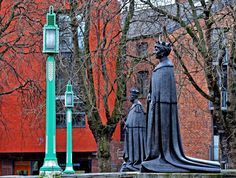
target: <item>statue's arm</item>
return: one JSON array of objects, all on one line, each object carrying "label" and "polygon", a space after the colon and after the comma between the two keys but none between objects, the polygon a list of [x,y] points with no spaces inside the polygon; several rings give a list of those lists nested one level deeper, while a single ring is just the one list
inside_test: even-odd
[{"label": "statue's arm", "polygon": [[146,107],[147,111],[146,110],[147,114],[149,111],[149,107],[151,100],[152,86],[152,79],[150,82],[149,88],[149,92],[147,96],[147,109]]},{"label": "statue's arm", "polygon": [[152,78],[149,85],[149,92],[147,96],[147,102],[149,103],[151,100],[152,86]]},{"label": "statue's arm", "polygon": [[148,103],[151,102],[151,94],[149,92],[147,96],[147,101]]},{"label": "statue's arm", "polygon": [[135,112],[138,113],[143,113],[144,112],[143,108],[141,104],[137,104],[135,107]]}]

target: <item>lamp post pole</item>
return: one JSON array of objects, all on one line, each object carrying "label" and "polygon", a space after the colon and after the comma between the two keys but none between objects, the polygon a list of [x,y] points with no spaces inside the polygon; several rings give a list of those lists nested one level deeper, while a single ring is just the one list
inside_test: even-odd
[{"label": "lamp post pole", "polygon": [[66,167],[64,171],[64,173],[69,174],[74,174],[75,172],[73,168],[72,157],[72,123],[72,109],[74,106],[74,100],[71,82],[69,81],[66,88],[65,99],[65,105],[67,109],[66,117],[67,123],[67,145],[66,162]]},{"label": "lamp post pole", "polygon": [[40,174],[46,173],[57,172],[61,172],[61,169],[58,164],[56,154],[56,114],[55,91],[55,62],[54,55],[58,53],[59,51],[59,30],[57,25],[56,24],[56,15],[53,11],[53,7],[51,5],[49,11],[47,15],[47,23],[44,27],[43,49],[43,53],[49,54],[48,55],[46,65],[46,133],[45,156],[44,163],[43,165],[40,169]]}]

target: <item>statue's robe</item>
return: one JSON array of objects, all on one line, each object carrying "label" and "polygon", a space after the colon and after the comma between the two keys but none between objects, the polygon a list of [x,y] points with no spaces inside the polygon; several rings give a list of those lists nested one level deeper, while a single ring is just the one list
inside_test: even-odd
[{"label": "statue's robe", "polygon": [[182,146],[179,126],[177,106],[176,85],[173,66],[172,62],[166,57],[166,59],[159,63],[156,67],[153,72],[150,88],[150,95],[151,99],[148,104],[147,119],[147,143],[146,160],[142,164],[141,171],[144,172],[220,172],[220,166],[218,162],[209,161],[191,158],[184,155],[184,152]]},{"label": "statue's robe", "polygon": [[121,172],[132,171],[138,171],[140,170],[141,162],[145,159],[146,153],[145,154],[146,142],[146,121],[143,109],[142,104],[136,99],[130,109],[128,115],[127,119],[125,123],[125,130],[124,151],[124,162],[121,168]]}]

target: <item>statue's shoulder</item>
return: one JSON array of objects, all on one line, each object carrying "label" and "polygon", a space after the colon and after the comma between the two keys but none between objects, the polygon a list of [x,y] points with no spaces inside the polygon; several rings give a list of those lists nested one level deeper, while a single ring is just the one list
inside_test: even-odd
[{"label": "statue's shoulder", "polygon": [[157,65],[153,71],[154,72],[163,68],[170,67],[174,67],[174,66],[171,60],[167,59],[167,60],[161,62]]},{"label": "statue's shoulder", "polygon": [[135,108],[134,106],[135,110],[134,111],[138,113],[144,112],[143,107],[140,101],[137,101],[135,104]]}]

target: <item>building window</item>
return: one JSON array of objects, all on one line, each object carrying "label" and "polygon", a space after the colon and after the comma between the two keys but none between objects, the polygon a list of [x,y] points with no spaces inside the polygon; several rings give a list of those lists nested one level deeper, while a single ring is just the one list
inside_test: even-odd
[{"label": "building window", "polygon": [[210,156],[210,160],[217,161],[219,161],[219,135],[215,135],[214,133],[213,138],[210,151],[211,151],[210,154],[211,158]]},{"label": "building window", "polygon": [[39,175],[39,165],[38,161],[31,161],[31,175]]},{"label": "building window", "polygon": [[2,160],[2,175],[12,175],[13,173],[13,161],[11,160]]},{"label": "building window", "polygon": [[[58,21],[60,32],[60,41],[59,45],[60,49],[59,60],[56,60],[57,65],[56,72],[56,76],[57,78],[56,83],[57,95],[64,95],[65,89],[65,87],[69,79],[73,80],[74,81],[74,85],[73,87],[75,91],[73,92],[79,94],[81,81],[79,75],[77,63],[74,59],[73,42],[72,34],[71,25],[70,26],[71,21],[70,17],[66,14],[58,14]],[[82,57],[78,60],[83,60],[84,42],[84,33],[85,23],[82,16],[78,15],[77,17],[78,23],[79,24],[77,29],[78,37],[78,43],[80,55],[78,56]]]},{"label": "building window", "polygon": [[80,25],[79,26],[77,30],[78,34],[78,41],[79,49],[83,50],[84,48],[84,35],[85,27],[85,23],[82,19],[82,16],[78,15],[77,18]]},{"label": "building window", "polygon": [[219,140],[220,136],[219,135],[219,128],[218,130],[216,119],[213,119],[213,131],[212,142],[210,146],[210,160],[219,161],[220,149]]},{"label": "building window", "polygon": [[228,99],[227,91],[222,90],[221,93],[221,107],[223,111],[227,110],[227,97]]},{"label": "building window", "polygon": [[68,15],[60,14],[59,14],[58,18],[59,30],[60,28],[59,36],[60,34],[59,41],[60,39],[59,44],[60,52],[71,52],[72,48],[72,43],[73,45],[72,38],[72,34],[70,24],[71,21],[69,16]]},{"label": "building window", "polygon": [[[75,95],[74,101],[74,105],[72,115],[72,127],[75,128],[81,128],[85,127],[85,115],[83,102],[76,96]],[[57,96],[56,99],[56,124],[57,128],[66,128],[66,115],[65,100],[65,96],[63,95],[61,96]]]},{"label": "building window", "polygon": [[[155,6],[164,6],[174,4],[176,3],[176,0],[150,0],[151,3]],[[140,0],[135,0],[135,9],[137,10],[141,10],[150,8],[149,5],[148,5],[144,3]],[[124,6],[128,8],[129,4],[128,2],[130,1],[126,0],[121,0],[119,1],[123,4],[121,5]]]},{"label": "building window", "polygon": [[161,0],[155,1],[157,0],[152,0],[153,4],[155,4],[157,6],[165,6],[173,4],[177,3],[176,2],[175,0]]},{"label": "building window", "polygon": [[[214,65],[217,71],[218,75],[218,84],[219,88],[221,91],[221,109],[224,110],[222,111],[227,110],[227,82],[228,62],[228,55],[227,40],[226,35],[224,31],[224,29],[217,28],[212,30],[211,39],[212,51],[213,57],[213,61],[212,65]],[[213,104],[212,102],[209,102],[209,109],[212,110],[214,109]]]},{"label": "building window", "polygon": [[[72,52],[73,44],[72,37],[73,35],[71,29],[71,25],[70,27],[71,20],[69,16],[65,14],[59,14],[58,18],[58,22],[60,30],[60,52]],[[84,47],[84,33],[85,23],[82,18],[82,16],[78,15],[77,17],[78,23],[79,25],[77,29],[78,37],[78,43],[79,49],[83,51]]]},{"label": "building window", "polygon": [[[65,14],[58,14],[58,21],[60,32],[60,54],[59,59],[61,59],[57,61],[56,78],[56,120],[57,128],[66,128],[66,110],[64,102],[64,96],[66,89],[66,84],[70,78],[73,82],[73,90],[78,96],[80,93],[80,83],[81,81],[78,75],[78,72],[76,69],[76,62],[74,61],[73,46],[73,36],[70,23],[71,23],[71,19],[69,15]],[[79,98],[80,97],[75,96],[75,98],[72,117],[72,127],[85,127],[85,113],[83,108],[84,104]],[[82,16],[78,15],[77,17],[78,25],[77,31],[78,35],[78,45],[80,50],[83,54],[84,44],[84,30],[85,24],[83,20]],[[73,75],[76,73],[77,75]]]},{"label": "building window", "polygon": [[138,43],[136,47],[137,49],[137,56],[140,57],[147,57],[148,55],[148,43],[146,42],[140,42],[142,43]]},{"label": "building window", "polygon": [[17,175],[22,175],[26,176],[30,174],[31,164],[31,162],[29,161],[14,161],[14,174]]},{"label": "building window", "polygon": [[139,71],[137,74],[136,87],[137,87],[139,91],[142,96],[146,97],[149,91],[149,82],[148,75],[148,71]]},{"label": "building window", "polygon": [[66,82],[65,78],[61,75],[60,74],[59,72],[56,76],[56,91],[57,95],[63,95],[65,93],[66,87],[67,82]]},{"label": "building window", "polygon": [[[200,0],[193,0],[194,5],[195,7],[199,7],[203,5],[202,4]],[[210,0],[205,0],[206,5],[209,1]]]},{"label": "building window", "polygon": [[[221,92],[221,109],[224,111],[228,110],[227,109],[227,102],[228,98],[227,87],[227,65],[222,65],[221,68],[221,74],[220,74],[221,76],[219,77],[218,84],[220,88]],[[209,109],[212,110],[214,109],[213,104],[210,100],[209,105]]]},{"label": "building window", "polygon": [[228,60],[228,56],[227,41],[226,35],[224,31],[224,29],[218,28],[214,29],[213,28],[211,35],[211,43],[213,59],[213,65],[221,65],[226,64]]}]

